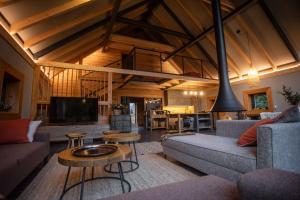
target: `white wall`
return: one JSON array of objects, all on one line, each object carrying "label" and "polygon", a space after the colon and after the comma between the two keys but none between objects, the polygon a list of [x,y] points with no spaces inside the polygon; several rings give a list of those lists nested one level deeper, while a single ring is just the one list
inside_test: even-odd
[{"label": "white wall", "polygon": [[[292,72],[287,74],[266,78],[260,80],[259,86],[258,86],[254,88],[271,87],[274,106],[277,106],[277,111],[282,111],[290,106],[286,103],[284,97],[278,92],[282,90],[282,86],[285,85],[288,87],[291,87],[293,91],[300,93],[300,71],[295,71],[297,72]],[[233,91],[238,99],[243,105],[243,91],[246,90],[253,89],[246,83],[241,83],[243,84],[233,85],[232,87]],[[217,94],[217,89],[213,90],[209,90],[205,91],[205,95],[206,97],[211,96],[216,96]],[[203,98],[204,103],[206,106],[206,98]]]},{"label": "white wall", "polygon": [[33,72],[33,68],[15,51],[1,36],[0,38],[0,58],[9,64],[20,72],[24,74],[24,82],[22,108],[21,117],[24,118],[28,118],[30,117],[31,107],[31,103],[32,97],[31,99],[32,92]]}]

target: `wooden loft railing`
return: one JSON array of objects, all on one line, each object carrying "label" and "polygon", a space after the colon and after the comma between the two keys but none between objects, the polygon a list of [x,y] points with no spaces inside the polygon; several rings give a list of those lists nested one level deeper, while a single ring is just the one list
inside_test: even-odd
[{"label": "wooden loft railing", "polygon": [[110,105],[112,101],[112,73],[108,72],[96,72],[88,70],[82,70],[65,68],[61,68],[41,66],[40,69],[38,78],[37,111],[37,118],[47,120],[50,101],[51,96],[68,97],[74,97],[95,98],[99,98],[99,109],[100,119],[105,118],[109,115],[110,109]]},{"label": "wooden loft railing", "polygon": [[206,69],[208,68],[210,64],[207,60],[180,55],[173,56],[173,58],[167,61],[163,59],[169,54],[166,52],[164,52],[153,50],[137,47],[133,47],[129,54],[132,60],[132,64],[131,69],[135,70],[144,71],[156,72],[169,74],[173,74],[185,76],[189,76],[201,78],[213,79]]}]

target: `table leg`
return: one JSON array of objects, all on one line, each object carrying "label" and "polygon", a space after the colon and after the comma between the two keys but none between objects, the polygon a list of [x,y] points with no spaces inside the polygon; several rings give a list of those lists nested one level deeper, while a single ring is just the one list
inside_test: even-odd
[{"label": "table leg", "polygon": [[122,192],[125,193],[124,182],[124,176],[122,167],[121,162],[118,162],[118,166],[120,178],[122,188]]},{"label": "table leg", "polygon": [[138,164],[138,159],[137,155],[135,142],[133,141],[134,152],[135,156],[135,160]]},{"label": "table leg", "polygon": [[[130,157],[131,169],[132,171],[133,169],[132,156],[132,154]],[[129,146],[130,148],[131,146],[131,142],[128,142]]]},{"label": "table leg", "polygon": [[94,179],[94,167],[92,167],[92,179]]},{"label": "table leg", "polygon": [[83,199],[84,188],[85,176],[86,171],[86,167],[83,167],[82,176],[81,184],[80,199],[81,200]]},{"label": "table leg", "polygon": [[63,197],[66,191],[66,188],[69,176],[71,168],[72,167],[68,167],[68,169],[65,181],[62,194],[61,193],[60,200],[62,200]]}]

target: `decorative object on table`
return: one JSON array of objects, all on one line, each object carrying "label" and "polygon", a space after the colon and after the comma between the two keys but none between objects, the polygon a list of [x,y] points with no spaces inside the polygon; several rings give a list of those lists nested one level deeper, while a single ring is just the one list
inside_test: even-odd
[{"label": "decorative object on table", "polygon": [[285,101],[291,105],[294,105],[299,106],[300,100],[300,94],[297,92],[292,91],[291,87],[287,88],[284,84],[282,87],[282,91],[280,92],[279,93],[285,97]]},{"label": "decorative object on table", "polygon": [[112,110],[114,115],[120,115],[126,112],[124,111],[128,108],[124,105],[120,104],[112,104]]},{"label": "decorative object on table", "polygon": [[108,155],[113,153],[117,151],[118,147],[114,145],[86,145],[88,146],[79,147],[72,150],[72,155],[79,157],[92,157]]}]

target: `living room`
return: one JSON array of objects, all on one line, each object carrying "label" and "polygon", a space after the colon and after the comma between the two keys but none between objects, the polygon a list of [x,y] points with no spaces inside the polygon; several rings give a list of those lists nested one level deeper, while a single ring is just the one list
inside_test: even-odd
[{"label": "living room", "polygon": [[174,0],[57,0],[53,1],[17,0],[0,0],[0,159],[0,199],[105,199],[109,200],[146,199],[176,200],[203,199],[300,199],[300,136],[300,73],[299,2],[294,1],[248,0]]}]

